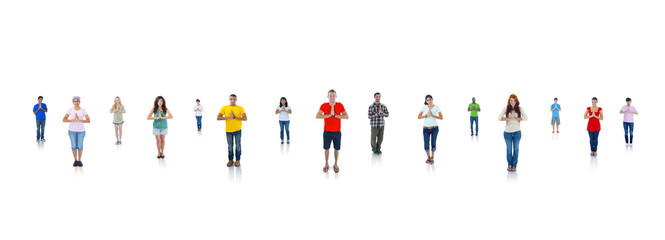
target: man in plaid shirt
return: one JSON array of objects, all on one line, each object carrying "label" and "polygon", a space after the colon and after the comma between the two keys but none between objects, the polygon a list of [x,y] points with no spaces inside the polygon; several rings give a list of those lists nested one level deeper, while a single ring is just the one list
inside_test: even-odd
[{"label": "man in plaid shirt", "polygon": [[375,100],[373,104],[369,106],[368,115],[369,120],[370,118],[371,132],[371,143],[373,154],[382,154],[381,150],[381,144],[383,140],[384,127],[385,123],[384,117],[388,117],[389,113],[387,107],[383,104],[380,103],[381,94],[378,92],[374,94]]}]

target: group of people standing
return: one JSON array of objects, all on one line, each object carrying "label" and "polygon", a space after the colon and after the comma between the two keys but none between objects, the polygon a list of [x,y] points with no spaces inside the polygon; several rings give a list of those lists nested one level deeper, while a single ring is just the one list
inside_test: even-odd
[{"label": "group of people standing", "polygon": [[[327,95],[328,101],[319,107],[316,119],[324,119],[323,144],[325,164],[322,172],[328,172],[329,166],[330,146],[334,147],[334,172],[339,172],[338,160],[341,147],[341,120],[350,118],[342,103],[336,101],[337,93],[332,88]],[[508,171],[516,171],[521,135],[520,123],[529,119],[515,94],[511,94],[506,105],[500,113],[498,120],[505,121],[504,135],[507,151]],[[229,105],[223,106],[217,116],[217,120],[226,122],[226,134],[228,149],[228,166],[240,167],[242,126],[242,122],[248,119],[243,107],[236,104],[237,96],[232,93],[229,97]],[[84,123],[90,123],[90,118],[85,109],[80,106],[81,98],[76,96],[72,98],[73,107],[69,109],[63,118],[63,122],[69,123],[69,134],[75,167],[82,167],[83,141],[85,137]],[[427,157],[426,164],[434,165],[434,156],[439,130],[437,120],[444,120],[439,106],[435,105],[432,95],[426,95],[424,104],[418,115],[418,119],[424,119],[423,128],[424,149]],[[157,96],[146,119],[153,121],[153,133],[158,151],[157,159],[165,158],[164,149],[168,126],[167,120],[174,118],[167,107],[165,97]],[[381,93],[375,92],[374,101],[368,108],[368,116],[371,128],[370,132],[372,153],[380,156],[385,126],[385,118],[389,117],[389,110],[381,101]],[[593,97],[591,106],[586,109],[583,119],[588,119],[587,130],[590,138],[591,156],[596,156],[600,129],[600,121],[604,119],[603,109],[597,105],[598,99]],[[279,119],[281,145],[286,135],[286,144],[290,144],[290,117],[292,111],[286,98],[282,97],[275,111]],[[626,105],[621,108],[620,113],[624,115],[625,144],[632,145],[633,139],[634,117],[638,113],[635,107],[631,105],[632,99],[626,98]],[[117,144],[122,144],[122,135],[123,115],[126,111],[120,97],[116,97],[110,111],[113,115],[114,130]],[[38,102],[33,108],[36,120],[38,142],[45,142],[44,131],[48,106],[43,102],[43,96],[38,96]],[[478,114],[481,110],[474,96],[467,109],[470,114],[470,124],[471,136],[478,136]],[[558,99],[554,97],[554,102],[550,107],[552,132],[559,133],[561,107],[558,103]],[[194,110],[198,132],[202,130],[202,119],[204,108],[197,98]]]}]

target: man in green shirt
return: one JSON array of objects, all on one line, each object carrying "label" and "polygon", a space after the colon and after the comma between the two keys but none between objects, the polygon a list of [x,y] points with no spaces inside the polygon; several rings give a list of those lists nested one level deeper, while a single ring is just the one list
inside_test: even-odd
[{"label": "man in green shirt", "polygon": [[478,133],[478,112],[480,112],[480,108],[479,104],[476,103],[476,100],[474,96],[472,99],[472,104],[471,102],[468,106],[468,110],[470,113],[470,118],[471,136],[475,135],[474,134],[473,129],[473,124],[475,121],[476,125],[476,132],[475,134],[477,137]]}]

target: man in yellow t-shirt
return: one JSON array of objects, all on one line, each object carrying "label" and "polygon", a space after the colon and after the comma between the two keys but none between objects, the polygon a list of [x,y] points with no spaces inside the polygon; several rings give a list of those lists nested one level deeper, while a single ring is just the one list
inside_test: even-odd
[{"label": "man in yellow t-shirt", "polygon": [[231,94],[229,98],[230,104],[222,107],[216,119],[220,121],[222,120],[226,121],[226,135],[228,146],[228,156],[229,160],[226,167],[231,167],[234,163],[233,159],[234,155],[234,150],[233,148],[235,139],[235,158],[236,156],[235,166],[238,167],[240,166],[241,147],[241,135],[242,121],[246,121],[247,117],[243,107],[236,105],[237,97],[235,94]]}]

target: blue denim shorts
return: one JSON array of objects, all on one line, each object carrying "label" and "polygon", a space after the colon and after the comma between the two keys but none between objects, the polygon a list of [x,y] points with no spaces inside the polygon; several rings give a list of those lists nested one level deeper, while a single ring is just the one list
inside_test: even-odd
[{"label": "blue denim shorts", "polygon": [[161,129],[155,128],[153,128],[153,135],[167,135],[168,133],[168,128]]}]

